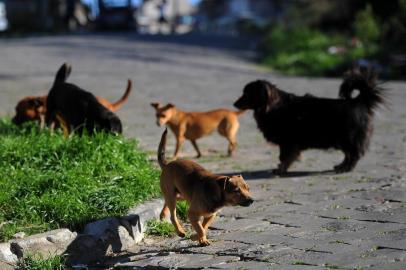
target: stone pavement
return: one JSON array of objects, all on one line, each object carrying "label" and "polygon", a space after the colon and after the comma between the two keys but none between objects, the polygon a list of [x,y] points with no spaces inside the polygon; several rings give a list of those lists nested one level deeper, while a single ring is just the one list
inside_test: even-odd
[{"label": "stone pavement", "polygon": [[[234,158],[224,158],[227,147],[225,139],[216,134],[198,141],[204,156],[197,162],[216,173],[240,173],[247,179],[256,202],[249,208],[235,207],[224,208],[208,233],[213,245],[199,248],[194,242],[176,237],[168,238],[148,237],[130,253],[122,254],[99,265],[95,269],[115,268],[120,269],[370,269],[406,269],[406,86],[405,82],[389,82],[384,85],[390,90],[390,108],[379,111],[375,118],[375,131],[369,151],[352,173],[334,174],[328,171],[344,157],[337,151],[306,151],[302,161],[296,163],[286,177],[277,177],[269,171],[277,165],[278,148],[266,143],[257,129],[251,111],[242,116],[238,139],[239,147]],[[232,39],[222,38],[200,39],[195,37],[141,37],[127,34],[81,35],[0,40],[0,115],[11,115],[18,98],[25,95],[45,94],[53,81],[54,73],[63,61],[71,62],[73,69],[70,81],[111,100],[117,99],[124,90],[127,77],[134,81],[134,91],[128,103],[118,113],[125,126],[124,135],[139,138],[141,146],[155,159],[155,153],[162,129],[155,125],[154,112],[149,103],[154,101],[171,102],[186,110],[206,110],[219,107],[232,108],[232,103],[238,98],[245,83],[258,78],[268,79],[283,89],[299,94],[309,93],[327,97],[336,97],[341,79],[316,79],[285,77],[260,69],[252,63],[251,44]],[[185,158],[192,158],[196,154],[188,141],[184,148]],[[173,152],[174,138],[169,136],[168,151]]]}]

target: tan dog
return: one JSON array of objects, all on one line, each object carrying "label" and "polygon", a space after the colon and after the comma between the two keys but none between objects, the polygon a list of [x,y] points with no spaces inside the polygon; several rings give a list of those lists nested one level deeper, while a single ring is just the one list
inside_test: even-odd
[{"label": "tan dog", "polygon": [[[47,96],[27,96],[18,102],[15,109],[16,113],[12,120],[16,124],[18,125],[28,121],[38,121],[43,128],[45,122],[46,104]],[[105,107],[113,112],[117,111],[127,100],[132,90],[132,84],[131,80],[128,80],[127,88],[124,94],[117,102],[111,103],[107,100],[101,97],[96,97],[98,102]]]},{"label": "tan dog", "polygon": [[201,153],[197,144],[196,140],[211,133],[216,129],[218,130],[219,134],[225,137],[229,142],[228,151],[228,155],[231,156],[237,145],[236,136],[239,127],[238,116],[242,114],[245,111],[233,111],[225,109],[221,109],[205,112],[185,112],[178,109],[172,104],[168,104],[165,106],[161,106],[160,103],[151,103],[151,106],[156,109],[157,125],[159,126],[167,124],[176,136],[176,147],[173,158],[177,159],[179,155],[179,152],[185,140],[186,139],[190,140],[197,153],[197,157],[201,157]]},{"label": "tan dog", "polygon": [[241,175],[231,177],[218,175],[213,174],[194,162],[189,160],[176,160],[168,163],[165,159],[165,151],[167,132],[167,128],[162,136],[158,150],[158,161],[162,171],[160,179],[160,186],[165,202],[160,215],[161,220],[167,218],[169,213],[171,221],[180,237],[185,237],[185,232],[178,220],[176,214],[176,200],[185,200],[189,203],[188,217],[193,228],[197,234],[192,236],[191,239],[197,241],[202,245],[209,245],[210,243],[206,237],[208,228],[213,221],[218,210],[224,206],[236,206],[234,205],[250,206],[253,202],[248,186]]}]

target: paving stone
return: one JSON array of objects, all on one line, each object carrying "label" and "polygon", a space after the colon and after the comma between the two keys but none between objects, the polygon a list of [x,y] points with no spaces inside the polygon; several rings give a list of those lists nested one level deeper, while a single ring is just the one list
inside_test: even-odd
[{"label": "paving stone", "polygon": [[62,254],[67,248],[75,239],[77,235],[77,233],[69,231],[68,229],[59,229],[31,236],[21,239],[11,240],[11,251],[15,254],[20,258],[28,254],[33,254],[38,253],[47,256],[50,254]]},{"label": "paving stone", "polygon": [[11,248],[10,243],[0,243],[0,269],[9,270],[14,269],[14,267],[18,260],[17,256],[13,253],[11,252]]}]

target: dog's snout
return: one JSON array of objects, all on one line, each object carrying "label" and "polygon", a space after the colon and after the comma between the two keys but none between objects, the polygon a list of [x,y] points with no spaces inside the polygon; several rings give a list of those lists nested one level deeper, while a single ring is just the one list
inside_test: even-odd
[{"label": "dog's snout", "polygon": [[235,101],[233,105],[237,108],[241,107],[240,106],[240,104],[239,104],[241,99],[237,99],[239,100]]},{"label": "dog's snout", "polygon": [[249,198],[247,199],[240,204],[241,206],[245,206],[246,207],[251,205],[254,201],[252,198]]}]

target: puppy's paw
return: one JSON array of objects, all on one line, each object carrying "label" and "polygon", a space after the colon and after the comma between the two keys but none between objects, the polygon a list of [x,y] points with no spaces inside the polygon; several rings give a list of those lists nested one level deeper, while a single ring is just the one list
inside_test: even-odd
[{"label": "puppy's paw", "polygon": [[199,240],[199,244],[202,246],[209,246],[211,243],[204,237],[200,239]]},{"label": "puppy's paw", "polygon": [[183,231],[178,231],[177,234],[178,236],[184,238],[186,235],[187,234]]}]

